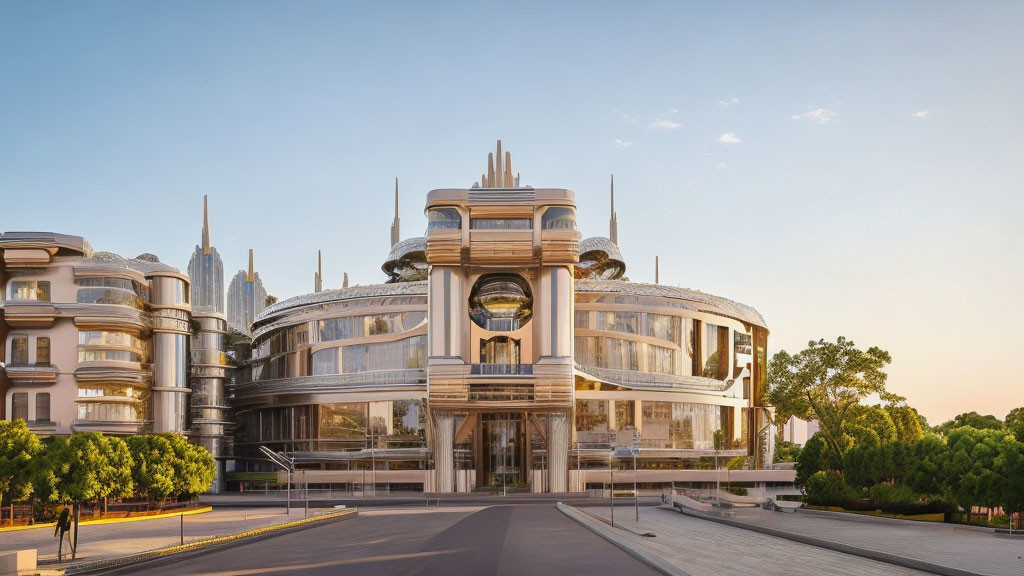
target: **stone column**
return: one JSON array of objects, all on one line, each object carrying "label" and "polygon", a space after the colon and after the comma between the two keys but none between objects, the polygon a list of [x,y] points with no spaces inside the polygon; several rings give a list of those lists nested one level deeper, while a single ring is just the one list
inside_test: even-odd
[{"label": "stone column", "polygon": [[568,446],[569,440],[568,417],[566,413],[551,413],[548,417],[548,432],[547,445],[549,458],[548,475],[549,492],[568,492],[567,476],[568,472]]},{"label": "stone column", "polygon": [[435,475],[435,492],[446,493],[454,491],[454,452],[453,448],[454,434],[454,415],[450,412],[433,412],[434,426],[434,435],[433,439]]}]

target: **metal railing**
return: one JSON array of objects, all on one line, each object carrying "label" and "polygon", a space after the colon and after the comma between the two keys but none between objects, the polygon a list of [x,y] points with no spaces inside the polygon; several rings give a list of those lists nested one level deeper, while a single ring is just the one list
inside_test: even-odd
[{"label": "metal railing", "polygon": [[533,364],[512,364],[490,363],[472,364],[470,375],[497,375],[501,376],[510,375],[514,376],[533,375]]},{"label": "metal railing", "polygon": [[469,387],[469,399],[481,401],[534,401],[534,390],[532,385],[479,384],[471,384]]}]

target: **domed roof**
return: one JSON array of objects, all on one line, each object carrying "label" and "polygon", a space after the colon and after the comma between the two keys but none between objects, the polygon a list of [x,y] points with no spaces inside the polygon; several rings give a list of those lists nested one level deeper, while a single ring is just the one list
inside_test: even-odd
[{"label": "domed roof", "polygon": [[576,279],[595,279],[616,280],[622,277],[625,273],[626,266],[618,246],[608,238],[602,237],[591,237],[583,240],[580,244],[580,258],[575,270]]}]

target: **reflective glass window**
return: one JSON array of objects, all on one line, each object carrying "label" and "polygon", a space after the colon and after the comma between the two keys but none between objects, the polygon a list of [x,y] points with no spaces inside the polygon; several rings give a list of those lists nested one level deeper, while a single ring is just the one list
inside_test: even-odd
[{"label": "reflective glass window", "polygon": [[367,413],[368,405],[364,402],[356,403],[325,403],[319,405],[320,419],[320,437],[326,439],[365,439],[367,426]]},{"label": "reflective glass window", "polygon": [[22,280],[15,280],[10,283],[10,299],[15,300],[23,300],[50,301],[50,281]]},{"label": "reflective glass window", "polygon": [[551,207],[544,211],[542,218],[542,229],[547,230],[576,230],[576,220],[574,211],[570,208],[566,207]]},{"label": "reflective glass window", "polygon": [[470,221],[470,230],[533,230],[533,218],[472,218]]},{"label": "reflective glass window", "polygon": [[428,225],[426,230],[457,230],[461,228],[461,216],[458,210],[454,208],[432,208],[427,211]]},{"label": "reflective glass window", "polygon": [[728,361],[728,328],[705,323],[705,336],[703,354],[703,368],[702,375],[707,378],[724,379],[728,377],[729,370]]},{"label": "reflective glass window", "polygon": [[29,364],[29,340],[28,336],[13,336],[11,339],[11,357],[10,364],[13,366],[24,366]]},{"label": "reflective glass window", "polygon": [[50,365],[50,337],[36,337],[36,356],[35,365]]},{"label": "reflective glass window", "polygon": [[20,419],[28,421],[28,392],[17,392],[12,394],[12,410],[11,419],[14,420]]},{"label": "reflective glass window", "polygon": [[342,373],[354,373],[379,370],[421,369],[425,366],[426,350],[426,336],[418,336],[393,342],[366,344],[342,347]]},{"label": "reflective glass window", "polygon": [[598,445],[607,445],[609,441],[609,434],[608,401],[591,399],[577,399],[575,405],[575,424],[577,432],[578,443],[581,448],[594,447]]},{"label": "reflective glass window", "polygon": [[681,326],[681,317],[658,314],[648,314],[647,335],[653,337],[668,341],[676,344],[680,344]]},{"label": "reflective glass window", "polygon": [[140,310],[144,308],[143,302],[134,291],[120,289],[118,288],[83,288],[78,290],[77,295],[77,303],[90,303],[129,306]]},{"label": "reflective glass window", "polygon": [[90,402],[78,404],[78,419],[83,420],[109,421],[120,422],[131,422],[140,421],[145,419],[145,410],[143,404],[125,403],[100,403]]},{"label": "reflective glass window", "polygon": [[647,344],[647,372],[666,374],[677,374],[676,350],[650,344]]},{"label": "reflective glass window", "polygon": [[50,393],[36,393],[35,396],[36,411],[35,420],[45,422],[50,421]]}]

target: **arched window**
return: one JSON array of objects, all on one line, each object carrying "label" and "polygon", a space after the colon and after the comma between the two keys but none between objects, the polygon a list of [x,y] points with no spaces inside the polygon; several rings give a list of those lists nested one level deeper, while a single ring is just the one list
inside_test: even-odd
[{"label": "arched window", "polygon": [[485,365],[506,366],[518,366],[520,363],[520,341],[506,336],[498,336],[481,341],[480,355],[481,363]]},{"label": "arched window", "polygon": [[474,285],[469,298],[469,315],[478,326],[491,331],[514,331],[527,324],[532,316],[532,297],[529,285],[524,277],[514,274],[488,274],[481,277]]},{"label": "arched window", "polygon": [[565,207],[551,207],[544,212],[542,218],[542,230],[576,230],[576,220],[574,212],[571,208]]}]

